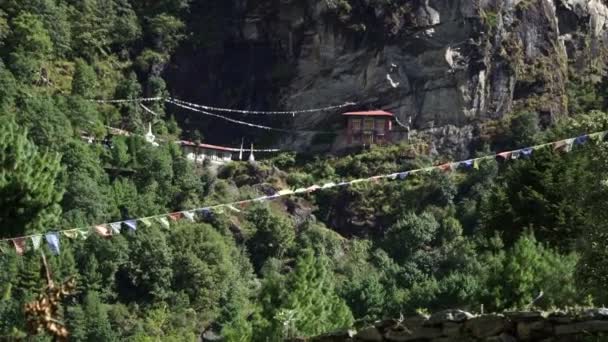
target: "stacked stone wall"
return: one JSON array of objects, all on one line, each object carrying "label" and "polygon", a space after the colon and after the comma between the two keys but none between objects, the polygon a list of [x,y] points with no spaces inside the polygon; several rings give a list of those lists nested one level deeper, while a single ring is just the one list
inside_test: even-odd
[{"label": "stacked stone wall", "polygon": [[385,320],[357,330],[352,329],[347,331],[334,333],[310,339],[297,339],[294,341],[334,342],[351,341],[373,342],[392,341],[425,342],[476,341],[499,342],[532,341],[554,342],[577,341],[608,341],[608,308],[599,308],[575,312],[558,311],[549,313],[543,312],[507,312],[500,314],[490,314],[476,315],[460,310],[448,310],[436,313],[430,316],[420,315],[397,320]]}]

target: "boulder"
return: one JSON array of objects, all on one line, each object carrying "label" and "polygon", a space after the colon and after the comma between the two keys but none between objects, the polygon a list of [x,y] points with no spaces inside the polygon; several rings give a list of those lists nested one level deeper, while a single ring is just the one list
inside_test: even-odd
[{"label": "boulder", "polygon": [[552,326],[549,322],[545,321],[534,321],[532,322],[518,322],[516,327],[517,331],[517,337],[522,340],[537,340],[541,338],[551,336],[553,330]]},{"label": "boulder", "polygon": [[386,340],[391,341],[400,342],[411,341],[424,340],[428,340],[440,337],[442,333],[440,328],[434,327],[424,327],[424,326],[412,331],[405,329],[392,329],[386,332],[384,336]]},{"label": "boulder", "polygon": [[584,334],[603,332],[608,332],[608,321],[596,320],[586,321],[564,325],[558,325],[554,327],[555,331],[555,335]]},{"label": "boulder", "polygon": [[358,331],[356,335],[354,336],[356,341],[375,342],[379,342],[383,341],[383,337],[376,327],[368,327],[362,329]]},{"label": "boulder", "polygon": [[465,321],[474,317],[472,314],[462,310],[445,310],[433,314],[429,318],[427,322],[424,323],[427,325],[436,325],[445,322],[461,322]]},{"label": "boulder", "polygon": [[471,319],[465,322],[465,329],[468,331],[474,336],[478,338],[482,338],[499,335],[505,330],[505,326],[506,322],[504,317],[501,315],[496,315],[493,314],[489,315],[479,316]]}]

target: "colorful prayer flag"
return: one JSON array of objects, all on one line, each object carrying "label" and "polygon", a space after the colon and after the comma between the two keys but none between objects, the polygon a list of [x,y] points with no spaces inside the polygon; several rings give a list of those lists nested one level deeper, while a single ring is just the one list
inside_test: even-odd
[{"label": "colorful prayer flag", "polygon": [[170,224],[169,220],[165,217],[160,217],[156,219],[164,228],[168,229],[170,228]]},{"label": "colorful prayer flag", "polygon": [[308,192],[313,192],[321,188],[319,187],[321,186],[315,185],[309,187],[305,190]]},{"label": "colorful prayer flag", "polygon": [[331,188],[336,186],[336,184],[332,182],[328,183],[327,183],[322,186],[323,189]]},{"label": "colorful prayer flag", "polygon": [[511,155],[512,152],[508,151],[506,152],[502,152],[497,154],[497,157],[499,157],[503,159],[503,160],[507,160],[510,159]]},{"label": "colorful prayer flag", "polygon": [[391,180],[393,180],[397,179],[397,178],[399,174],[397,173],[392,173],[394,174],[390,174],[387,178]]},{"label": "colorful prayer flag", "polygon": [[58,255],[60,252],[60,246],[59,237],[57,233],[55,232],[51,232],[46,234],[45,235],[46,240],[49,248],[53,254]]},{"label": "colorful prayer flag", "polygon": [[525,156],[526,157],[531,156],[534,150],[534,149],[530,147],[528,148],[521,149],[521,156]]},{"label": "colorful prayer flag", "polygon": [[588,135],[583,135],[576,138],[574,143],[577,145],[582,145],[586,143],[588,141],[589,137]]},{"label": "colorful prayer flag", "polygon": [[452,163],[447,163],[440,165],[437,167],[440,171],[445,172],[451,172],[452,170]]},{"label": "colorful prayer flag", "polygon": [[22,255],[25,253],[26,249],[26,238],[22,237],[20,237],[12,239],[12,242],[14,246],[15,250],[18,255]]},{"label": "colorful prayer flag", "polygon": [[401,180],[402,180],[406,179],[409,174],[409,172],[402,172],[398,174],[398,178]]},{"label": "colorful prayer flag", "polygon": [[31,236],[30,238],[32,242],[33,248],[34,251],[38,250],[39,246],[40,247],[42,240],[42,236],[40,235],[34,235],[36,236]]},{"label": "colorful prayer flag", "polygon": [[120,234],[121,228],[121,223],[119,222],[115,222],[110,224],[110,228],[112,229],[112,233],[115,234]]},{"label": "colorful prayer flag", "polygon": [[99,235],[103,237],[111,237],[112,233],[112,231],[110,228],[105,225],[98,225],[94,227],[95,232]]},{"label": "colorful prayer flag", "polygon": [[152,223],[149,218],[142,218],[138,220],[140,221],[147,227],[151,227]]},{"label": "colorful prayer flag", "polygon": [[169,218],[173,221],[179,221],[182,217],[182,213],[180,212],[169,213]]},{"label": "colorful prayer flag", "polygon": [[283,196],[291,194],[293,194],[293,191],[289,189],[283,189],[285,190],[280,190],[278,193],[279,196]]},{"label": "colorful prayer flag", "polygon": [[521,150],[517,150],[512,152],[511,159],[515,160],[520,158],[521,152]]},{"label": "colorful prayer flag", "polygon": [[187,220],[194,222],[195,221],[194,214],[195,216],[194,212],[188,211],[181,212]]},{"label": "colorful prayer flag", "polygon": [[208,208],[202,208],[197,210],[201,215],[204,218],[208,218],[211,214],[211,210]]},{"label": "colorful prayer flag", "polygon": [[231,205],[227,205],[226,207],[235,212],[240,213],[241,211],[233,206]]},{"label": "colorful prayer flag", "polygon": [[81,239],[86,240],[89,236],[91,232],[88,228],[82,228],[84,229],[79,229],[75,231],[75,235],[76,237],[80,237]]},{"label": "colorful prayer flag", "polygon": [[572,148],[572,145],[574,141],[574,139],[567,139],[563,140],[553,143],[553,146],[554,150],[558,150],[564,152],[570,152]]},{"label": "colorful prayer flag", "polygon": [[60,233],[67,237],[71,239],[75,239],[79,237],[79,234],[77,229],[73,229],[69,230],[65,230]]},{"label": "colorful prayer flag", "polygon": [[462,161],[458,166],[461,168],[463,168],[468,169],[473,167],[474,163],[474,162],[471,158],[471,160]]},{"label": "colorful prayer flag", "polygon": [[[3,241],[1,242],[0,243],[0,254],[4,254],[7,253],[7,249],[6,245]],[[6,241],[7,243],[8,245],[8,241]]]},{"label": "colorful prayer flag", "polygon": [[294,193],[303,193],[307,191],[307,189],[305,188],[299,188],[295,190]]},{"label": "colorful prayer flag", "polygon": [[131,231],[135,231],[137,228],[137,221],[135,220],[128,220],[123,222]]}]

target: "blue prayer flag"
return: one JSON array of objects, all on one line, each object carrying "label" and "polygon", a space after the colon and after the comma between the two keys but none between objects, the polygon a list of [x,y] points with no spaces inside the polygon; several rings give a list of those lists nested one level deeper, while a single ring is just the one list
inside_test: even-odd
[{"label": "blue prayer flag", "polygon": [[521,150],[521,155],[524,156],[530,156],[533,152],[533,148],[525,148]]},{"label": "blue prayer flag", "polygon": [[58,234],[55,232],[50,232],[45,235],[46,240],[49,248],[53,254],[58,255],[60,252],[60,244]]},{"label": "blue prayer flag", "polygon": [[136,220],[128,220],[123,222],[130,230],[135,231],[137,228],[137,224]]},{"label": "blue prayer flag", "polygon": [[406,179],[409,174],[409,172],[403,172],[398,174],[399,179],[403,180]]},{"label": "blue prayer flag", "polygon": [[465,168],[469,168],[473,167],[474,163],[474,160],[471,159],[471,160],[462,161],[459,165],[459,167]]},{"label": "blue prayer flag", "polygon": [[588,141],[589,137],[588,135],[584,135],[576,138],[574,143],[577,145],[581,145],[586,143]]}]

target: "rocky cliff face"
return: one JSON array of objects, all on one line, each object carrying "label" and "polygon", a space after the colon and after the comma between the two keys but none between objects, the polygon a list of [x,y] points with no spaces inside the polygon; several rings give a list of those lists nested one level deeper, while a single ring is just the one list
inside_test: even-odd
[{"label": "rocky cliff face", "polygon": [[[472,127],[484,121],[501,118],[515,111],[532,110],[547,124],[568,113],[567,82],[573,78],[583,78],[590,82],[601,82],[608,54],[608,7],[605,0],[420,0],[400,1],[378,0],[303,0],[249,1],[241,0],[231,9],[232,23],[225,39],[240,49],[226,48],[215,56],[205,55],[207,59],[220,58],[222,65],[233,63],[229,78],[208,67],[204,78],[219,80],[226,86],[227,78],[246,93],[244,106],[254,107],[262,105],[292,109],[313,107],[352,101],[359,103],[358,109],[377,107],[392,110],[401,122],[414,128],[445,127],[459,137],[472,137]],[[294,128],[342,127],[338,113],[295,116],[292,122]],[[311,135],[282,136],[283,144],[301,148],[311,142]],[[181,67],[182,72],[190,76],[192,69]],[[204,88],[210,94],[213,88]]]}]

